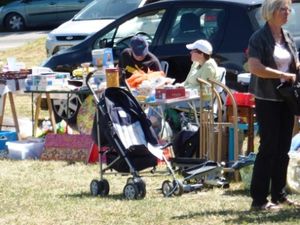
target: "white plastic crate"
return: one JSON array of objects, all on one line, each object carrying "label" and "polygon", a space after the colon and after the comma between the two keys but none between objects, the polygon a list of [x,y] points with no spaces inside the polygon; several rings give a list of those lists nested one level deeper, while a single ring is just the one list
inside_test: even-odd
[{"label": "white plastic crate", "polygon": [[33,138],[31,139],[16,141],[6,142],[6,144],[8,148],[8,158],[13,159],[19,160],[30,159],[39,159],[41,155],[44,148],[44,139]]}]

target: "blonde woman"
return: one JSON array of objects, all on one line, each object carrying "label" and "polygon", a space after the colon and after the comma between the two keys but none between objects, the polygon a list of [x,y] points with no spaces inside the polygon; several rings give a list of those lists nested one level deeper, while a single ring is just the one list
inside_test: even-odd
[{"label": "blonde woman", "polygon": [[[294,120],[294,116],[275,88],[282,82],[295,82],[299,65],[297,49],[294,41],[289,32],[283,29],[282,26],[287,23],[291,10],[292,5],[291,0],[265,0],[262,5],[262,15],[266,22],[264,26],[253,34],[249,41],[249,53],[248,66],[251,73],[250,90],[255,96],[257,121],[258,121],[260,132],[260,144],[259,149],[254,166],[250,190],[252,201],[251,209],[256,210],[279,210],[284,205],[299,207],[299,204],[288,198],[285,190],[288,164],[289,160],[288,152],[290,147]],[[271,197],[268,201],[269,189]]]}]

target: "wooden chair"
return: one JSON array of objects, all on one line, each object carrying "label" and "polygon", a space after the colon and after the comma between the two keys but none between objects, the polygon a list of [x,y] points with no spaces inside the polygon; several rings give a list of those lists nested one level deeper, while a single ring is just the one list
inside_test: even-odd
[{"label": "wooden chair", "polygon": [[[200,157],[201,157],[220,162],[224,160],[222,156],[223,151],[222,150],[223,135],[224,129],[229,128],[233,128],[234,134],[234,160],[238,159],[239,152],[238,143],[238,122],[237,107],[236,102],[232,93],[230,89],[226,85],[221,82],[210,79],[206,80],[208,81],[198,78],[198,80],[200,87],[200,102],[199,116],[200,126],[199,124],[200,132]],[[233,120],[230,122],[225,120],[223,113],[226,112],[225,105],[222,101],[219,90],[222,87],[222,91],[226,93],[232,101],[233,111]],[[212,94],[211,95],[209,107],[205,107],[204,103],[201,99],[203,99],[203,90],[206,88],[210,88]],[[217,105],[217,110],[215,113],[212,106],[215,104]],[[225,149],[227,150],[227,145]]]}]

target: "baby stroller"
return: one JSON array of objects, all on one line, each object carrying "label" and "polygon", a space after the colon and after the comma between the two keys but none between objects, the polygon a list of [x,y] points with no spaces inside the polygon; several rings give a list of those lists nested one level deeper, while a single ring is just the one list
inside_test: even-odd
[{"label": "baby stroller", "polygon": [[[103,178],[104,171],[113,169],[120,173],[129,173],[133,176],[128,179],[123,191],[124,197],[128,199],[141,199],[145,197],[146,193],[146,185],[139,174],[139,171],[157,166],[157,158],[167,161],[163,153],[163,149],[167,147],[158,145],[158,140],[149,120],[139,104],[133,96],[129,92],[124,89],[115,87],[111,87],[104,90],[99,97],[92,88],[88,81],[92,75],[91,72],[87,77],[87,85],[94,97],[97,107],[96,140],[99,146],[108,146],[109,150],[103,152],[99,149],[100,175],[100,180],[95,179],[91,181],[90,188],[92,195],[108,196],[110,187],[107,180]],[[171,167],[167,164],[174,178],[172,184],[180,183],[176,179]],[[106,156],[106,167],[102,166],[102,155]],[[178,185],[173,185],[174,191]],[[182,187],[178,193],[182,193],[183,189]]]}]

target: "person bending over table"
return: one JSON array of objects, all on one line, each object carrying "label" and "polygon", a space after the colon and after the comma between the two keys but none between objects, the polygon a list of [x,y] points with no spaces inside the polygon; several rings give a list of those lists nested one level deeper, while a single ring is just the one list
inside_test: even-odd
[{"label": "person bending over table", "polygon": [[147,41],[140,35],[136,35],[131,38],[130,43],[130,47],[123,50],[120,56],[119,63],[119,67],[121,71],[125,72],[125,77],[126,79],[136,72],[142,71],[145,73],[147,73],[151,71],[162,71],[162,69],[159,61],[156,56],[149,51]]}]

